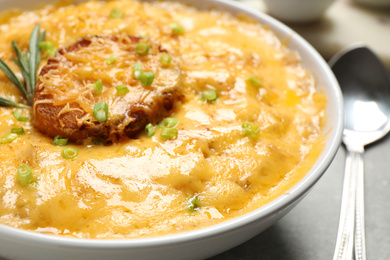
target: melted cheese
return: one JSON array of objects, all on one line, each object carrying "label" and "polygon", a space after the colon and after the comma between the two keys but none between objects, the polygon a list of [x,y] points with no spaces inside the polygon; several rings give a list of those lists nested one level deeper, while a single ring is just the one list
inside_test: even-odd
[{"label": "melted cheese", "polygon": [[[62,2],[31,11],[10,11],[0,15],[0,56],[16,70],[12,60],[11,40],[15,40],[22,49],[28,47],[28,39],[33,27],[38,23],[47,31],[47,40],[62,48],[89,34],[148,35],[150,39],[160,44],[177,58],[181,69],[183,99],[170,116],[179,119],[177,138],[168,140],[160,137],[160,128],[152,138],[141,133],[138,138],[104,146],[67,145],[78,149],[79,154],[74,160],[65,160],[61,155],[62,148],[52,145],[53,140],[34,129],[30,122],[18,122],[12,115],[14,108],[0,108],[0,136],[9,133],[12,127],[25,127],[26,133],[9,144],[0,144],[0,223],[36,232],[84,238],[129,238],[151,236],[186,231],[214,224],[243,214],[261,206],[285,192],[305,175],[315,161],[323,146],[323,128],[325,117],[326,97],[317,91],[313,77],[301,64],[297,55],[289,50],[267,27],[217,11],[200,11],[174,2],[142,3],[130,1],[88,2],[77,5]],[[36,181],[27,187],[21,186],[16,179],[16,171],[21,163],[27,163],[32,168]],[[0,95],[23,103],[21,95],[0,71]],[[261,126],[258,137],[247,137],[240,125],[245,122],[253,122]],[[200,92],[211,88],[218,92],[218,100],[210,103],[200,100]],[[195,213],[187,210],[188,202],[195,196],[199,199],[200,207]],[[246,81],[250,75],[257,75],[264,83],[259,89]],[[179,36],[172,33],[170,23],[177,23],[185,29],[185,33]],[[125,13],[123,19],[113,19],[108,16],[114,7]]]}]

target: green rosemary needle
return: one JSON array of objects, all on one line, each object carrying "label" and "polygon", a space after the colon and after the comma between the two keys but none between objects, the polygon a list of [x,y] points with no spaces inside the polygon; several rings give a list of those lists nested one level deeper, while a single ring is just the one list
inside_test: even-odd
[{"label": "green rosemary needle", "polygon": [[[14,49],[16,56],[12,58],[19,68],[24,79],[23,84],[16,75],[5,62],[4,60],[0,58],[0,68],[11,82],[20,90],[27,99],[29,105],[32,105],[35,89],[37,78],[37,71],[41,57],[41,51],[39,47],[39,43],[43,41],[46,33],[44,29],[39,35],[40,25],[34,27],[31,35],[29,43],[29,51],[25,50],[23,53],[14,41],[12,43],[12,48]],[[5,106],[26,107],[3,97],[1,97],[0,102],[0,106]]]}]

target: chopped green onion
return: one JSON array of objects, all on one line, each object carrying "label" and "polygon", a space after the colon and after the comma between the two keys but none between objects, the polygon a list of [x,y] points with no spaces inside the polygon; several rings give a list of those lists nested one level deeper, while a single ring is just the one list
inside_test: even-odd
[{"label": "chopped green onion", "polygon": [[143,72],[142,74],[141,72],[140,79],[142,86],[149,86],[151,85],[153,81],[155,76],[153,72]]},{"label": "chopped green onion", "polygon": [[190,212],[194,212],[198,210],[199,210],[200,206],[200,200],[196,197],[194,197],[190,199],[188,203],[187,208]]},{"label": "chopped green onion", "polygon": [[168,128],[175,127],[179,122],[179,120],[175,118],[169,117],[164,119],[157,125],[161,128]]},{"label": "chopped green onion", "polygon": [[64,138],[60,135],[56,135],[58,136],[55,136],[53,143],[53,145],[58,146],[64,146],[68,144],[68,138]]},{"label": "chopped green onion", "polygon": [[92,141],[93,144],[98,145],[105,145],[106,143],[106,141],[99,138],[93,138]]},{"label": "chopped green onion", "polygon": [[42,41],[41,43],[40,41],[38,45],[39,47],[42,51],[47,51],[52,57],[55,54],[56,50],[56,49],[53,43],[49,41]]},{"label": "chopped green onion", "polygon": [[99,122],[103,122],[106,121],[107,117],[107,115],[104,110],[101,110],[97,111],[95,114],[94,112],[94,116]]},{"label": "chopped green onion", "polygon": [[142,72],[142,65],[140,63],[136,63],[135,65],[134,63],[133,70],[133,75],[135,79],[140,79]]},{"label": "chopped green onion", "polygon": [[215,92],[217,91],[213,89],[209,89],[202,92],[202,98],[208,101],[213,101],[217,100],[218,96],[217,92]]},{"label": "chopped green onion", "polygon": [[257,76],[253,75],[249,77],[248,77],[247,81],[252,85],[256,87],[260,87],[263,86],[263,83]]},{"label": "chopped green onion", "polygon": [[103,89],[103,85],[102,80],[99,79],[99,80],[94,83],[94,92],[96,95],[101,93]]},{"label": "chopped green onion", "polygon": [[112,56],[108,59],[107,59],[106,63],[109,65],[113,63],[117,60],[117,57],[116,56]]},{"label": "chopped green onion", "polygon": [[178,134],[178,130],[175,128],[163,128],[160,133],[161,137],[169,139],[176,137]]},{"label": "chopped green onion", "polygon": [[138,54],[147,54],[149,52],[150,48],[148,44],[144,43],[140,43],[136,45],[135,50]]},{"label": "chopped green onion", "polygon": [[16,109],[18,110],[15,110],[13,114],[15,118],[19,121],[24,122],[28,121],[31,118],[28,116],[22,116],[20,112],[20,110]]},{"label": "chopped green onion", "polygon": [[9,133],[7,134],[1,138],[1,144],[11,143],[13,141],[18,137],[18,134],[16,133]]},{"label": "chopped green onion", "polygon": [[129,88],[125,85],[119,85],[115,87],[117,91],[118,94],[125,94],[129,92]]},{"label": "chopped green onion", "polygon": [[180,35],[184,33],[184,28],[175,23],[173,23],[169,25],[172,30],[175,34]]},{"label": "chopped green onion", "polygon": [[11,129],[11,133],[15,133],[19,135],[26,133],[25,132],[23,127],[19,127],[21,128],[13,128]]},{"label": "chopped green onion", "polygon": [[154,126],[150,123],[148,123],[145,127],[145,132],[148,137],[150,137],[154,135],[155,134],[155,130]]},{"label": "chopped green onion", "polygon": [[26,164],[22,163],[19,167],[17,171],[17,179],[21,185],[25,186],[29,184],[33,179],[33,176],[31,168]]},{"label": "chopped green onion", "polygon": [[244,131],[245,135],[249,136],[253,136],[258,134],[260,130],[259,126],[257,124],[249,122],[246,122],[241,125],[241,126]]},{"label": "chopped green onion", "polygon": [[110,13],[110,18],[116,19],[120,19],[123,18],[123,12],[117,8],[113,8]]},{"label": "chopped green onion", "polygon": [[101,101],[97,103],[94,106],[93,114],[96,119],[100,122],[103,122],[107,120],[108,114],[108,106],[105,102]]},{"label": "chopped green onion", "polygon": [[54,56],[56,52],[56,49],[55,48],[48,50],[49,57],[50,56]]},{"label": "chopped green onion", "polygon": [[41,50],[46,51],[51,50],[49,49],[55,48],[54,44],[52,42],[48,41],[42,41],[44,42],[40,42],[38,45]]},{"label": "chopped green onion", "polygon": [[160,62],[164,65],[169,65],[171,62],[171,56],[167,54],[164,53],[164,55],[163,53],[160,57]]},{"label": "chopped green onion", "polygon": [[149,37],[148,34],[144,34],[140,36],[142,39],[147,39]]},{"label": "chopped green onion", "polygon": [[62,149],[62,156],[66,159],[71,159],[75,158],[78,154],[78,153],[77,149],[69,147]]}]

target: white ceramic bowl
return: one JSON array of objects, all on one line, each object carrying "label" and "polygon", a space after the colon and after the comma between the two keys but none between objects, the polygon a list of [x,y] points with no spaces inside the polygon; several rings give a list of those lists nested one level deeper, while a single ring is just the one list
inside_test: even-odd
[{"label": "white ceramic bowl", "polygon": [[[278,21],[266,15],[232,1],[212,0],[182,0],[199,8],[214,8],[233,13],[244,13],[267,25],[283,39],[289,38],[289,47],[299,52],[306,67],[315,74],[318,84],[328,96],[326,139],[326,146],[316,163],[302,180],[289,190],[288,195],[283,195],[264,206],[240,217],[212,226],[194,231],[152,238],[121,240],[103,240],[81,239],[60,237],[35,233],[0,225],[0,256],[8,259],[49,260],[81,259],[86,260],[109,259],[170,259],[203,259],[227,250],[255,236],[273,224],[294,207],[310,190],[323,174],[332,161],[340,145],[343,126],[343,105],[341,92],[334,76],[327,64],[311,45],[293,31]],[[48,0],[35,1],[23,0],[0,0],[0,9],[4,10],[13,7],[30,8],[40,3],[51,2]]]}]

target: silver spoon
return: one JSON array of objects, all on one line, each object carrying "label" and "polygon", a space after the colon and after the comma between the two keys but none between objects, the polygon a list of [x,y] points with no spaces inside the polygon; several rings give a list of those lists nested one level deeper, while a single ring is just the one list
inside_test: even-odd
[{"label": "silver spoon", "polygon": [[366,260],[364,213],[364,176],[363,155],[365,146],[378,140],[385,136],[390,131],[390,77],[383,65],[371,50],[362,46],[355,46],[342,51],[331,59],[329,63],[340,84],[344,96],[345,118],[345,125],[343,135],[343,142],[347,150],[346,165],[342,198],[340,219],[335,252],[333,260],[351,260],[355,250],[355,260]]}]

